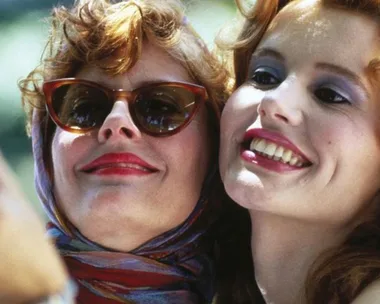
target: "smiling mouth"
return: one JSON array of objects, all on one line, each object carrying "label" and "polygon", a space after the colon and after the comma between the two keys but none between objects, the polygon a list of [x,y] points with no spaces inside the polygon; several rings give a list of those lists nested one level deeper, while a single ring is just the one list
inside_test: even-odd
[{"label": "smiling mouth", "polygon": [[83,172],[91,174],[102,175],[110,175],[114,174],[119,175],[144,175],[152,173],[158,172],[159,170],[142,159],[138,156],[131,153],[109,153],[101,156],[89,163],[84,166],[80,170]]},{"label": "smiling mouth", "polygon": [[313,164],[294,151],[282,146],[267,139],[262,138],[258,137],[255,137],[243,143],[243,147],[245,150],[249,150],[259,155],[268,159],[288,165],[299,168],[309,167]]},{"label": "smiling mouth", "polygon": [[141,166],[136,164],[126,163],[115,163],[111,164],[106,164],[90,168],[91,169],[84,170],[84,172],[89,173],[93,173],[100,170],[109,169],[126,169],[136,170],[148,173],[153,173],[158,171],[156,170],[155,170]]}]

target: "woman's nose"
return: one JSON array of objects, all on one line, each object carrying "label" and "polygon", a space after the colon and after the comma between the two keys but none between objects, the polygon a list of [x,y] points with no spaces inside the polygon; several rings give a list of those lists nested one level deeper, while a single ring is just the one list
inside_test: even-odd
[{"label": "woman's nose", "polygon": [[277,88],[267,92],[263,98],[257,109],[259,115],[262,121],[266,120],[269,122],[284,124],[293,126],[297,126],[301,124],[303,118],[302,105],[302,100],[308,98],[304,94],[301,87],[294,85],[291,86],[284,83]]},{"label": "woman's nose", "polygon": [[121,100],[117,100],[114,104],[112,109],[104,121],[98,132],[98,139],[100,143],[104,143],[104,142],[113,138],[136,139],[141,137],[141,132],[135,124],[132,118],[129,107],[128,102]]}]

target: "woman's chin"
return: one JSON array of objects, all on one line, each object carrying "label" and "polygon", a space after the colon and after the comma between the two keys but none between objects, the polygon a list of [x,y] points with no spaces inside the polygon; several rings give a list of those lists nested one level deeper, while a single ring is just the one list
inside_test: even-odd
[{"label": "woman's chin", "polygon": [[74,226],[89,240],[107,248],[119,251],[130,251],[138,247],[142,244],[159,235],[167,231],[174,227],[163,226],[156,216],[151,215],[146,212],[143,214],[135,208],[126,208],[126,206],[118,206],[117,203],[113,203],[113,208],[104,208],[100,207],[87,210],[82,217],[77,217],[71,220]]},{"label": "woman's chin", "polygon": [[[95,243],[99,245],[108,249],[125,252],[128,252],[138,247],[142,244],[146,242],[149,238],[139,234],[136,234],[135,231],[131,231],[131,229],[119,228],[115,226],[112,227],[112,224],[101,223],[98,225],[84,228],[79,230],[86,238]],[[124,233],[119,232],[124,230]]]},{"label": "woman's chin", "polygon": [[223,182],[224,182],[225,189],[230,198],[243,207],[249,209],[255,208],[255,205],[262,202],[265,198],[263,186],[260,180],[256,177],[252,179],[247,179],[242,173],[237,175],[227,175]]}]

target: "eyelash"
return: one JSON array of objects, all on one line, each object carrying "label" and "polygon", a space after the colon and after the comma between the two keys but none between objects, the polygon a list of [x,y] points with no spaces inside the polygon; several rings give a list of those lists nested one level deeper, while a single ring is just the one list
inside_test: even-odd
[{"label": "eyelash", "polygon": [[[254,83],[261,86],[272,87],[281,82],[279,78],[276,76],[267,71],[255,71],[252,76],[251,79]],[[272,79],[269,80],[269,83],[262,83],[266,81],[263,79],[258,79],[258,77],[265,77],[265,76]],[[267,78],[266,80],[268,80]]]},{"label": "eyelash", "polygon": [[[349,100],[341,94],[332,88],[328,86],[320,86],[313,89],[312,92],[315,98],[317,98],[321,103],[328,104],[352,104]],[[274,88],[282,82],[282,80],[278,78],[279,77],[267,71],[264,71],[261,69],[255,71],[251,77],[250,80],[254,85],[256,87],[263,90],[270,90]]]}]

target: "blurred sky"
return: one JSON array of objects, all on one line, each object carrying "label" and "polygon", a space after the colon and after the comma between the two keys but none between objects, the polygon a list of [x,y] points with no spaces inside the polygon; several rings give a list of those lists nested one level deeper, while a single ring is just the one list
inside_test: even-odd
[{"label": "blurred sky", "polygon": [[[21,108],[21,100],[17,85],[19,79],[26,76],[39,62],[41,54],[47,38],[48,27],[45,19],[48,15],[50,9],[58,1],[44,0],[0,0],[0,66],[1,70],[0,77],[0,149],[18,177],[22,188],[41,216],[44,216],[34,190],[33,173],[33,166],[30,141],[26,136],[24,128],[24,115]],[[208,45],[212,46],[214,37],[220,28],[235,16],[235,9],[233,0],[191,0],[185,2],[188,8],[187,14],[191,23],[206,41]],[[66,0],[59,0],[60,4],[73,2]]]}]

